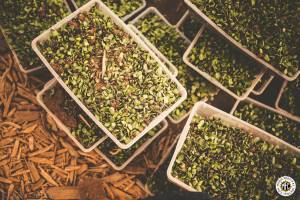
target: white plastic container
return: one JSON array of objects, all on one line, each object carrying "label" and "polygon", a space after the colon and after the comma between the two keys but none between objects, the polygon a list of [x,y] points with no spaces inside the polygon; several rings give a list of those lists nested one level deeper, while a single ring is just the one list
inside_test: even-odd
[{"label": "white plastic container", "polygon": [[[279,111],[269,106],[248,97],[244,102],[253,104],[254,105],[270,111],[288,118],[294,121],[296,121],[291,116],[286,114],[286,113]],[[276,136],[273,137],[279,138],[278,139],[279,141],[290,148],[291,149],[293,149],[293,151],[298,152],[300,155],[300,149],[299,149],[293,145],[281,139]],[[233,107],[230,113],[232,116],[236,110],[241,102],[242,101],[236,101],[236,102]],[[267,134],[274,135],[266,131],[258,127],[256,128],[260,130],[260,131],[266,134]]]},{"label": "white plastic container", "polygon": [[204,24],[201,28],[197,34],[195,38],[190,45],[185,53],[183,57],[184,62],[205,78],[215,85],[223,90],[230,95],[239,100],[242,100],[246,98],[252,91],[263,75],[265,73],[266,69],[264,68],[262,68],[259,74],[257,74],[255,79],[253,80],[251,85],[243,95],[239,96],[227,88],[225,87],[218,81],[213,77],[204,71],[203,71],[193,64],[189,59],[189,55],[199,39],[201,39],[202,34],[206,28],[206,24]]},{"label": "white plastic container", "polygon": [[242,51],[255,60],[266,67],[273,71],[280,76],[285,79],[289,81],[292,81],[296,79],[300,73],[300,70],[294,75],[291,77],[284,74],[280,71],[271,65],[271,64],[260,58],[241,44],[234,39],[230,36],[224,31],[213,21],[208,17],[195,5],[189,0],[184,0],[184,1],[192,11],[196,13],[197,15],[201,17],[201,19],[205,21],[211,27],[215,30],[225,38]]},{"label": "white plastic container", "polygon": [[[150,130],[160,123],[165,117],[183,102],[186,98],[187,94],[185,89],[171,73],[163,63],[159,59],[139,37],[115,14],[104,4],[98,0],[92,0],[86,4],[78,9],[74,12],[47,30],[39,36],[33,40],[32,45],[34,50],[49,70],[67,92],[93,121],[122,149],[127,149],[129,148],[142,137]],[[74,18],[79,14],[83,12],[87,12],[95,6],[98,6],[98,9],[104,14],[108,16],[120,27],[131,36],[134,41],[142,48],[148,52],[157,62],[161,67],[162,69],[172,82],[176,84],[181,96],[177,101],[177,102],[154,118],[143,131],[139,133],[136,137],[126,144],[120,142],[101,122],[96,119],[95,115],[87,109],[87,108],[74,94],[67,86],[42,54],[38,48],[38,44],[46,40],[50,37],[51,30],[56,30],[61,28],[67,23]]]},{"label": "white plastic container", "polygon": [[64,124],[46,105],[44,102],[43,97],[45,93],[46,92],[56,86],[58,83],[56,79],[53,79],[51,80],[45,84],[44,88],[37,94],[37,100],[38,102],[49,115],[53,118],[59,128],[66,133],[79,148],[84,152],[89,152],[93,150],[101,143],[108,137],[103,133],[105,135],[101,138],[89,148],[85,148],[72,134],[69,128],[66,126]]},{"label": "white plastic container", "polygon": [[[107,161],[115,170],[120,171],[122,170],[139,155],[158,137],[168,128],[168,122],[165,120],[164,120],[160,123],[162,123],[162,126],[160,130],[147,140],[137,149],[134,152],[123,164],[119,166],[119,165],[115,163],[104,153],[98,148],[95,149],[95,151]],[[110,140],[108,137],[107,140]]]},{"label": "white plastic container", "polygon": [[[284,91],[285,87],[287,87],[288,83],[288,81],[284,81],[280,89],[280,91],[276,100],[275,105],[276,109],[281,113],[296,121],[300,123],[300,116],[295,115],[289,112],[280,106],[281,99]],[[300,103],[299,101],[298,103]]]},{"label": "white plastic container", "polygon": [[266,79],[259,88],[257,88],[258,84],[256,86],[253,90],[252,93],[255,95],[261,95],[266,89],[272,81],[274,79],[274,75],[272,75],[270,71],[266,71],[262,77],[263,78],[265,76],[267,76],[267,81]]},{"label": "white plastic container", "polygon": [[[0,25],[0,30],[3,34],[4,39],[5,39],[7,44],[13,55],[15,57],[16,63],[19,67],[21,72],[25,73],[27,74],[38,70],[45,67],[44,65],[35,67],[34,68],[26,69],[23,67],[19,59],[17,54],[14,50],[14,49],[10,43],[9,44],[8,34],[7,36],[3,28]],[[67,2],[65,1],[67,0],[64,0],[64,2],[69,12],[70,14],[71,12],[71,10]]]},{"label": "white plastic container", "polygon": [[[124,21],[126,21],[141,11],[146,7],[146,0],[141,0],[142,4],[139,8],[130,13],[129,13],[126,15],[120,18]],[[76,4],[75,0],[71,0],[72,3],[77,10],[80,6],[81,8],[81,6]]]},{"label": "white plastic container", "polygon": [[161,20],[169,26],[175,29],[180,36],[186,41],[188,47],[189,43],[190,45],[190,41],[189,39],[185,37],[185,35],[180,32],[177,27],[171,24],[155,7],[150,7],[147,9],[139,15],[136,18],[129,22],[130,27],[131,27],[136,34],[141,37],[144,42],[149,46],[151,50],[153,50],[158,57],[164,62],[168,64],[171,68],[171,71],[173,71],[176,73],[176,77],[178,73],[177,67],[164,55],[157,49],[155,45],[151,43],[135,25],[138,21],[143,19],[144,18],[148,15],[152,13],[160,17]]},{"label": "white plastic container", "polygon": [[[150,42],[143,34],[142,32],[137,29],[135,25],[138,21],[143,19],[144,18],[148,15],[153,13],[154,14],[160,17],[161,20],[169,26],[176,29],[177,33],[186,41],[187,45],[188,46],[189,46],[191,42],[190,41],[178,28],[184,20],[188,15],[188,11],[185,13],[181,19],[175,26],[170,23],[155,7],[150,7],[147,9],[134,19],[135,20],[130,21],[128,26],[139,36],[141,37],[144,42],[148,45],[163,62],[167,63],[170,67],[170,71],[174,73],[176,73],[176,77],[178,73],[177,67],[169,61],[169,59],[165,56],[157,49],[155,45]],[[177,120],[173,119],[169,114],[168,119],[174,124],[179,124],[190,114],[189,110],[187,113]],[[216,94],[220,91],[218,90],[217,89]],[[204,99],[205,102],[208,99]]]},{"label": "white plastic container", "polygon": [[241,129],[253,136],[258,137],[267,142],[274,145],[278,145],[280,149],[285,149],[295,154],[300,154],[300,153],[293,148],[289,145],[276,137],[268,133],[262,131],[256,127],[229,114],[203,102],[198,102],[193,108],[186,124],[184,128],[177,144],[176,149],[173,156],[167,171],[167,175],[170,181],[183,188],[189,191],[197,192],[197,190],[178,179],[172,176],[172,170],[177,156],[183,146],[190,128],[190,125],[195,114],[205,117],[214,117],[219,119],[223,122],[233,127]]},{"label": "white plastic container", "polygon": [[173,76],[176,77],[178,75],[178,71],[176,67],[167,59],[159,55],[158,55],[156,51],[158,51],[155,47],[155,51],[154,49],[152,49],[152,47],[148,45],[146,40],[147,40],[136,27],[131,24],[128,24],[128,27],[137,35],[150,47],[148,48],[151,48],[160,60],[165,64],[170,71]]}]

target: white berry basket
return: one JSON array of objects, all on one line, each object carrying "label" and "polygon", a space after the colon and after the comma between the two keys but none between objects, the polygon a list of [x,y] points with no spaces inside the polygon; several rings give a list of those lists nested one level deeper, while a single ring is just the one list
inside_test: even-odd
[{"label": "white berry basket", "polygon": [[[165,117],[183,102],[186,98],[187,94],[185,89],[179,82],[171,73],[168,69],[160,60],[155,54],[134,32],[115,14],[104,4],[98,0],[92,0],[56,24],[49,29],[44,32],[39,36],[33,40],[32,45],[33,49],[37,54],[55,78],[60,84],[75,101],[94,122],[122,149],[128,149],[142,137],[150,130],[160,123]],[[95,5],[104,15],[108,16],[112,19],[114,23],[131,36],[134,41],[143,49],[149,53],[154,60],[158,63],[162,70],[173,83],[176,84],[180,94],[180,96],[176,102],[171,106],[167,109],[162,112],[156,117],[138,134],[128,143],[123,143],[119,141],[115,135],[107,129],[83,103],[79,100],[52,67],[48,61],[41,52],[37,46],[50,38],[51,31],[60,29],[79,14],[83,12],[87,12],[91,10]]]},{"label": "white berry basket", "polygon": [[287,150],[294,154],[300,154],[294,149],[284,143],[276,137],[272,135],[262,131],[256,127],[229,114],[203,102],[197,102],[193,108],[185,126],[182,132],[178,142],[174,153],[168,168],[167,171],[167,175],[169,180],[182,188],[193,192],[197,192],[197,190],[191,186],[176,178],[172,174],[173,166],[179,153],[183,146],[190,128],[190,125],[194,116],[197,114],[203,117],[209,117],[207,118],[213,117],[219,119],[226,124],[232,127],[244,130],[247,133],[254,136],[259,138],[271,144],[279,146],[279,148]]},{"label": "white berry basket", "polygon": [[178,71],[176,67],[168,60],[167,60],[161,56],[156,53],[157,52],[150,47],[152,46],[149,46],[145,40],[145,39],[147,40],[136,27],[131,24],[128,24],[128,27],[137,35],[146,43],[149,47],[150,48],[154,51],[157,56],[167,67],[170,71],[173,76],[176,77],[178,75]]},{"label": "white berry basket", "polygon": [[164,55],[159,51],[157,47],[144,36],[142,32],[138,30],[138,29],[135,25],[138,21],[143,19],[144,18],[148,15],[152,13],[156,15],[166,24],[171,27],[175,29],[178,34],[185,40],[187,46],[187,48],[190,43],[190,41],[184,34],[180,32],[178,28],[170,23],[155,7],[149,7],[139,15],[131,21],[129,23],[130,26],[136,34],[140,36],[145,43],[149,46],[151,50],[153,50],[158,57],[164,62],[167,63],[170,67],[172,72],[173,70],[175,74],[177,77],[178,72],[177,67]]},{"label": "white berry basket", "polygon": [[[130,21],[128,26],[139,36],[140,36],[145,43],[154,51],[163,62],[167,63],[170,68],[170,70],[176,77],[178,73],[177,67],[169,61],[169,59],[165,56],[157,49],[155,45],[150,42],[143,34],[141,31],[139,31],[135,25],[138,21],[143,19],[144,18],[148,15],[153,13],[154,14],[160,17],[161,20],[166,24],[171,27],[175,28],[175,29],[180,36],[184,39],[188,47],[191,43],[189,39],[179,30],[179,26],[181,25],[188,15],[188,11],[187,11],[175,26],[170,23],[155,7],[150,7],[147,9],[134,19]],[[188,112],[178,119],[173,119],[169,114],[168,118],[172,124],[179,124],[187,118],[187,117],[190,113],[190,111],[188,111]],[[217,90],[215,94],[216,94],[220,91],[218,90]],[[204,99],[205,102],[208,99]]]},{"label": "white berry basket", "polygon": [[[283,116],[291,120],[296,121],[296,120],[291,117],[290,114],[285,113],[275,109],[269,106],[255,100],[249,97],[243,101],[236,101],[236,102],[233,107],[229,114],[232,114],[232,116],[237,109],[240,103],[243,102],[249,103],[261,108],[262,108]],[[293,151],[298,152],[300,155],[300,149],[293,145],[281,139],[276,136],[273,137],[279,138],[278,139],[279,141],[290,148],[291,149],[293,149]],[[258,127],[257,128],[261,130],[259,131],[266,133],[264,134],[268,134],[272,135],[274,134],[269,133],[266,131]]]},{"label": "white berry basket", "polygon": [[59,118],[59,117],[54,114],[47,106],[44,102],[43,97],[46,92],[51,89],[55,87],[58,83],[56,79],[53,79],[51,80],[45,84],[44,88],[37,94],[37,100],[38,102],[43,108],[53,119],[56,123],[59,128],[66,133],[79,148],[84,152],[89,152],[93,150],[108,137],[103,133],[104,136],[102,137],[96,142],[88,148],[84,147],[85,146],[73,136],[69,127],[66,126]]},{"label": "white berry basket", "polygon": [[200,40],[203,33],[207,27],[207,26],[205,23],[200,29],[196,36],[184,54],[183,58],[184,62],[198,73],[215,85],[233,97],[239,100],[243,100],[247,98],[247,97],[252,91],[263,75],[265,73],[266,69],[262,67],[260,71],[252,81],[251,86],[247,88],[247,90],[241,95],[240,96],[230,90],[224,86],[217,80],[209,74],[206,72],[200,69],[190,61],[189,56],[189,55],[194,47],[198,41],[199,40]]},{"label": "white berry basket", "polygon": [[190,10],[197,14],[202,20],[206,22],[209,26],[220,34],[227,40],[239,49],[240,49],[240,51],[246,54],[260,64],[263,65],[271,70],[276,73],[276,74],[289,81],[292,81],[296,79],[300,73],[300,70],[297,72],[292,76],[288,76],[283,73],[267,62],[261,58],[260,58],[240,43],[230,36],[223,30],[212,20],[201,11],[196,5],[191,2],[191,0],[184,0],[185,4],[186,3]]}]

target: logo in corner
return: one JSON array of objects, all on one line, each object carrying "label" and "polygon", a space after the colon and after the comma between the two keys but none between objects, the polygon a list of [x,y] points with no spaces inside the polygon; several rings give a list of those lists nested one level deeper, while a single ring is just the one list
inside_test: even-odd
[{"label": "logo in corner", "polygon": [[288,176],[283,176],[278,179],[276,183],[276,189],[279,194],[286,197],[290,196],[295,192],[296,188],[296,184],[294,180],[290,177]]}]

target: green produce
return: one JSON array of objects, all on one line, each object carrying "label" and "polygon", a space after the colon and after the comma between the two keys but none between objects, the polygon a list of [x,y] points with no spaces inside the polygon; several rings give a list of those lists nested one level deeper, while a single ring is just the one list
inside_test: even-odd
[{"label": "green produce", "polygon": [[300,116],[300,78],[299,78],[294,81],[290,82],[289,81],[283,91],[279,104],[280,106],[289,112],[295,115]]},{"label": "green produce", "polygon": [[[114,12],[120,17],[123,17],[133,12],[139,8],[143,5],[143,1],[141,0],[103,0],[101,1],[105,4]],[[90,0],[75,0],[77,6],[81,6],[88,2]]]},{"label": "green produce", "polygon": [[252,136],[240,129],[230,127],[219,120],[214,118],[206,118],[196,115],[193,119],[186,139],[182,148],[177,156],[171,174],[181,181],[199,191],[206,192],[216,199],[277,199],[279,196],[275,188],[275,184],[278,178],[285,176],[293,177],[296,183],[300,181],[300,158],[280,149],[279,148]]},{"label": "green produce", "polygon": [[46,0],[48,1],[40,0],[2,0],[0,3],[0,24],[3,29],[5,33],[8,37],[9,43],[18,56],[20,62],[24,69],[29,69],[43,65],[40,61],[36,56],[31,47],[32,40],[45,30],[46,30],[63,18],[69,14],[69,12],[64,0]]},{"label": "green produce", "polygon": [[300,6],[300,1],[290,0],[259,0],[239,1],[225,0],[221,1],[213,0],[191,0],[198,8],[230,36],[247,48],[259,57],[272,65],[287,76],[294,76],[299,70],[300,60],[300,28],[299,24],[300,18],[300,14],[299,10]]},{"label": "green produce", "polygon": [[102,131],[84,112],[70,96],[60,87],[56,86],[45,93],[43,98],[44,98],[45,103],[54,115],[58,117],[70,130],[72,134],[85,148],[89,148],[99,141],[104,135]]},{"label": "green produce", "polygon": [[125,150],[118,147],[112,140],[108,139],[107,139],[102,143],[98,146],[98,149],[111,160],[114,164],[118,166],[122,166],[141,146],[148,140],[155,136],[160,130],[163,126],[163,124],[161,123],[152,129],[144,136],[131,147],[130,148]]},{"label": "green produce", "polygon": [[175,110],[171,112],[170,116],[175,120],[179,120],[187,114],[192,108],[195,104],[201,100],[205,100],[212,101],[217,94],[218,93],[218,89],[212,84],[207,81],[194,71],[184,64],[183,64],[179,66],[178,67],[178,74],[177,78],[183,85],[186,88],[188,96],[186,100],[181,104]]},{"label": "green produce", "polygon": [[202,34],[194,47],[190,53],[189,56],[190,61],[198,68],[202,71],[207,73],[225,87],[234,93],[238,96],[242,96],[248,89],[252,84],[261,70],[255,63],[250,61],[247,57],[241,54],[235,49],[226,41],[208,29],[206,29]]},{"label": "green produce", "polygon": [[192,70],[187,66],[183,63],[182,57],[189,44],[175,28],[169,25],[162,20],[159,16],[154,13],[150,13],[143,18],[137,21],[135,25],[140,32],[154,45],[155,45],[162,54],[168,58],[170,62],[176,66],[178,70],[178,75],[177,77],[180,83],[186,88],[188,96],[186,100],[177,108],[172,112],[170,116],[175,120],[179,120],[183,117],[188,113],[195,103],[201,100],[205,99],[212,100],[215,95],[217,90],[216,87],[211,84]]},{"label": "green produce", "polygon": [[264,130],[297,147],[300,148],[300,124],[282,115],[276,113],[264,108],[255,105],[250,103],[241,102],[238,107],[234,113],[235,116],[240,118],[245,121]]},{"label": "green produce", "polygon": [[168,58],[170,62],[176,66],[182,60],[182,56],[189,44],[181,35],[175,28],[164,22],[162,18],[158,15],[152,12],[135,22],[134,26],[155,46],[156,46],[159,51],[167,58]]},{"label": "green produce", "polygon": [[150,54],[144,50],[125,32],[112,21],[112,19],[105,15],[95,6],[89,12],[81,13],[62,28],[56,31],[52,31],[50,39],[39,45],[41,51],[54,69],[61,77],[66,84],[72,91],[110,132],[121,142],[127,144],[141,132],[156,117],[176,102],[180,97],[179,91],[176,84],[165,74],[160,66]]}]

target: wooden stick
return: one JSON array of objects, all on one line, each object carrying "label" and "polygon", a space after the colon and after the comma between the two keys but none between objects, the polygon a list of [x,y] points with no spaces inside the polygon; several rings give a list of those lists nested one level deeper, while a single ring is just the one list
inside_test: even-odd
[{"label": "wooden stick", "polygon": [[39,168],[41,172],[40,173],[41,175],[46,181],[55,186],[59,186],[57,182],[44,170],[40,165]]}]

